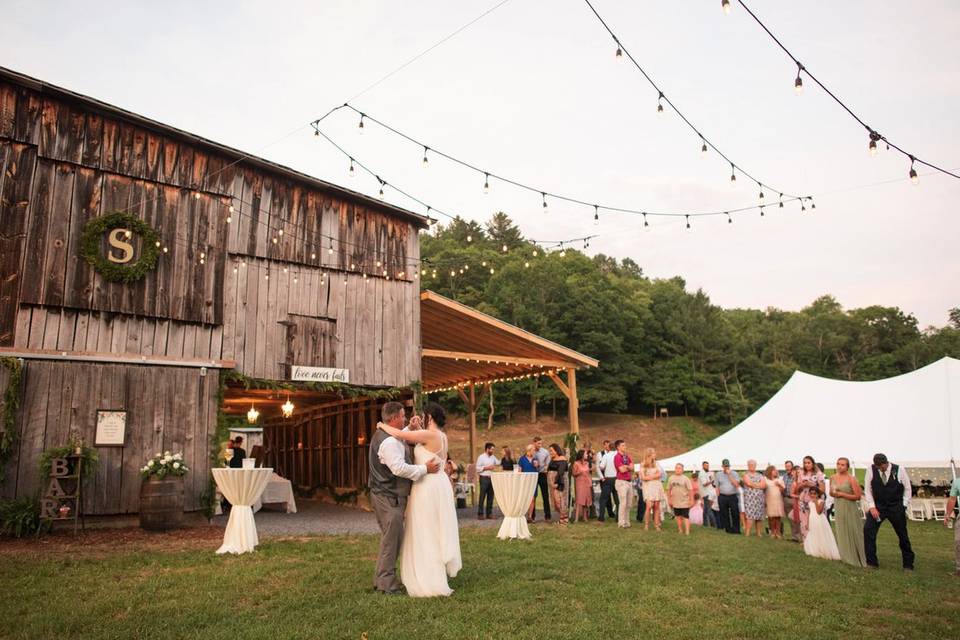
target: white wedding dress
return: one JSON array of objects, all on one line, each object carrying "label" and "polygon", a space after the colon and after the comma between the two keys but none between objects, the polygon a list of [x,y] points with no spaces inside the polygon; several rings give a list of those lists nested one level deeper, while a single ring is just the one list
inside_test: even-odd
[{"label": "white wedding dress", "polygon": [[[448,586],[447,578],[456,576],[462,566],[457,517],[453,491],[447,475],[442,472],[427,475],[413,484],[406,508],[404,537],[401,552],[401,580],[410,597],[448,596],[454,591]],[[414,464],[424,464],[436,457],[442,465],[446,459],[448,447],[446,435],[441,432],[442,450],[435,455],[422,444],[416,446],[414,452]]]},{"label": "white wedding dress", "polygon": [[808,531],[803,543],[804,550],[807,555],[832,560],[841,560],[837,543],[829,521],[825,513],[818,513],[815,504],[811,501],[808,525]]}]

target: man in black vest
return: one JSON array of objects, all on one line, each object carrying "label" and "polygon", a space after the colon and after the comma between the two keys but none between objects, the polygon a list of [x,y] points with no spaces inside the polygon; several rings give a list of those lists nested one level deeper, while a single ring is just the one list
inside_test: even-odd
[{"label": "man in black vest", "polygon": [[[436,473],[440,468],[440,464],[434,460],[425,465],[414,465],[412,448],[383,431],[380,427],[383,423],[399,429],[404,427],[405,415],[403,404],[396,402],[386,402],[381,411],[382,422],[372,436],[368,455],[370,499],[382,534],[374,582],[375,591],[393,595],[402,594],[402,587],[396,575],[396,562],[404,534],[404,517],[407,500],[413,483],[428,473]],[[409,428],[414,429],[419,428],[419,419],[412,419]]]},{"label": "man in black vest", "polygon": [[898,465],[889,463],[887,457],[880,452],[873,457],[874,464],[870,468],[865,479],[865,500],[868,511],[864,526],[864,538],[867,567],[875,568],[879,567],[876,549],[877,533],[883,520],[889,520],[898,536],[904,570],[913,570],[915,557],[908,536],[906,518],[906,509],[912,494],[911,483],[905,470]]}]

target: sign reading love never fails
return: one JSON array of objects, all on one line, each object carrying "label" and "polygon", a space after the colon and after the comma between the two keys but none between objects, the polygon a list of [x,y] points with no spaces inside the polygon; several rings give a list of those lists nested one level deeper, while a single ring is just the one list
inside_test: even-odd
[{"label": "sign reading love never fails", "polygon": [[349,383],[349,369],[344,369],[293,365],[291,371],[291,381],[317,382],[326,382]]}]

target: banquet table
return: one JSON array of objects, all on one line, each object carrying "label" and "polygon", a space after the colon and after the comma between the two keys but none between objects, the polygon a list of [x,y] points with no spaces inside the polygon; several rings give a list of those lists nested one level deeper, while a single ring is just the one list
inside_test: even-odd
[{"label": "banquet table", "polygon": [[491,478],[495,499],[504,516],[498,535],[498,539],[527,539],[531,538],[526,516],[537,486],[538,473],[510,472],[491,472]]},{"label": "banquet table", "polygon": [[259,541],[258,540],[252,506],[258,501],[271,478],[273,474],[273,468],[252,468],[248,469],[228,468],[214,468],[212,472],[216,485],[232,506],[225,532],[222,546],[217,550],[216,554],[231,553],[237,554],[254,551]]}]

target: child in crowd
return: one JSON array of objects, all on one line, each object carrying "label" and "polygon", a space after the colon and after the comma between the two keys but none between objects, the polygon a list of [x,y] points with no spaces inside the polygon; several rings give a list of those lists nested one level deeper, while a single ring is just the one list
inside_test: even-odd
[{"label": "child in crowd", "polygon": [[678,462],[675,466],[674,473],[667,481],[667,494],[668,504],[673,510],[677,524],[678,534],[690,535],[690,509],[693,505],[693,488],[691,480],[684,475],[684,466]]},{"label": "child in crowd", "polygon": [[808,532],[803,544],[805,553],[810,556],[833,560],[841,560],[839,550],[830,524],[826,514],[824,497],[820,492],[818,487],[814,486],[809,489],[810,501],[810,510],[808,524]]}]

